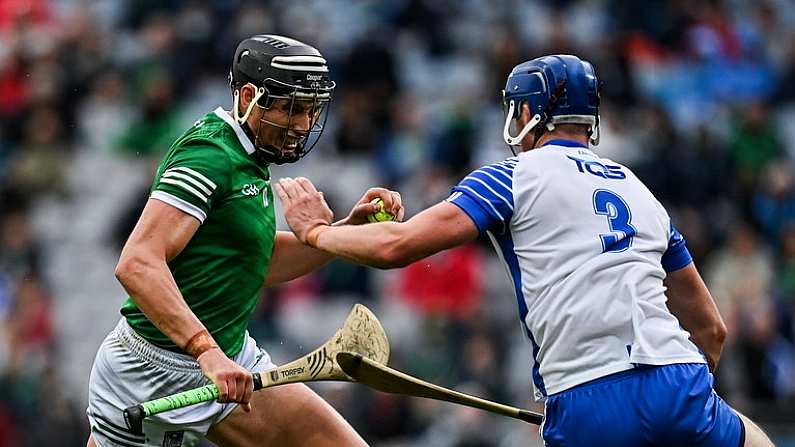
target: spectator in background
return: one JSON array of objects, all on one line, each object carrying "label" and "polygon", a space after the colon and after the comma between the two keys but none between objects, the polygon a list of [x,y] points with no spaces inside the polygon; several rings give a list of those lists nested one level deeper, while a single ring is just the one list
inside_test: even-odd
[{"label": "spectator in background", "polygon": [[782,153],[782,148],[774,130],[767,106],[759,101],[743,106],[740,110],[741,114],[729,147],[732,158],[735,164],[739,181],[745,197],[747,198],[765,166]]},{"label": "spectator in background", "polygon": [[[780,262],[777,271],[777,291],[781,300],[790,305],[795,304],[795,222],[791,222],[783,228],[781,239],[781,247]],[[790,338],[795,334],[789,334]]]},{"label": "spectator in background", "polygon": [[77,109],[76,118],[78,125],[78,145],[92,151],[109,152],[114,149],[117,141],[121,141],[121,134],[126,131],[132,120],[135,107],[126,100],[127,91],[127,83],[122,73],[117,70],[109,70],[96,77],[91,86],[90,92]]},{"label": "spectator in background", "polygon": [[404,301],[422,315],[429,317],[438,315],[458,320],[465,320],[472,317],[480,307],[483,294],[483,263],[481,251],[476,245],[470,244],[439,253],[409,265],[399,272],[398,281],[398,294]]},{"label": "spectator in background", "polygon": [[165,152],[180,134],[182,124],[178,107],[175,108],[173,83],[170,73],[157,67],[153,67],[150,71],[143,73],[140,81],[143,100],[141,108],[141,114],[123,134],[117,144],[122,151],[131,156],[142,156],[156,158]]},{"label": "spectator in background", "polygon": [[41,372],[52,363],[54,344],[53,315],[50,297],[45,293],[43,286],[35,276],[27,275],[17,282],[15,293],[16,299],[8,319],[9,367],[11,371],[25,370]]},{"label": "spectator in background", "polygon": [[21,111],[25,110],[28,104],[28,84],[25,78],[25,71],[24,62],[20,54],[14,51],[9,51],[4,54],[0,55],[0,82],[0,116],[2,119],[1,123],[6,134],[10,135],[14,135],[14,123],[21,118]]},{"label": "spectator in background", "polygon": [[776,293],[777,301],[776,310],[781,335],[792,343],[795,343],[795,222],[791,222],[786,225],[782,231],[780,246],[780,251],[776,269]]},{"label": "spectator in background", "polygon": [[788,41],[787,50],[785,54],[784,67],[783,72],[774,97],[776,101],[776,105],[784,105],[795,102],[795,34],[784,40]]},{"label": "spectator in background", "polygon": [[471,167],[475,150],[474,146],[476,131],[475,118],[471,112],[465,100],[460,105],[456,106],[446,118],[446,122],[442,123],[441,130],[435,139],[431,148],[430,161],[432,166],[441,171],[446,171],[446,177],[459,178],[467,173]]},{"label": "spectator in background", "polygon": [[0,31],[13,27],[23,21],[31,23],[40,24],[47,23],[51,16],[51,9],[47,0],[4,0],[0,5]]},{"label": "spectator in background", "polygon": [[[0,271],[13,281],[20,280],[30,273],[39,271],[41,257],[33,235],[28,217],[24,209],[11,209],[5,208],[0,216]],[[12,200],[9,193],[0,192],[0,196],[7,200]]]},{"label": "spectator in background", "polygon": [[754,308],[767,309],[773,272],[773,263],[769,252],[762,246],[755,230],[748,223],[739,223],[730,233],[727,246],[714,254],[706,269],[705,280],[728,327],[729,341],[738,333],[741,315]]},{"label": "spectator in background", "polygon": [[426,157],[430,138],[424,128],[425,121],[423,117],[426,113],[419,107],[417,99],[407,94],[396,101],[391,110],[391,126],[382,143],[378,145],[372,155],[374,163],[388,185],[397,185],[404,184],[423,168]]},{"label": "spectator in background", "polygon": [[753,216],[760,226],[765,237],[770,243],[778,245],[783,232],[786,227],[795,224],[795,166],[788,159],[778,159],[772,161],[766,166],[753,199]]},{"label": "spectator in background", "polygon": [[393,106],[393,101],[399,88],[393,54],[387,46],[378,39],[361,41],[351,49],[341,68],[342,76],[340,82],[343,87],[342,110],[340,116],[340,126],[337,132],[336,141],[341,153],[366,154],[373,152],[381,142],[381,136],[390,126],[389,115]]},{"label": "spectator in background", "polygon": [[41,194],[54,193],[65,194],[64,171],[71,148],[63,139],[63,123],[57,111],[51,107],[41,106],[33,109],[28,116],[25,127],[25,134],[20,153],[11,165],[9,181],[22,191],[33,196]]},{"label": "spectator in background", "polygon": [[753,311],[745,313],[738,345],[747,378],[745,391],[750,398],[770,400],[792,396],[795,391],[795,357],[792,343],[784,338],[779,332],[778,319],[774,312],[773,302],[766,302],[753,307]]}]

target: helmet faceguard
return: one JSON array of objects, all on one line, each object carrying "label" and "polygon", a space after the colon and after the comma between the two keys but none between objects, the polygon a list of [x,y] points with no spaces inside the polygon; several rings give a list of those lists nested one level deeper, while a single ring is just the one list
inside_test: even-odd
[{"label": "helmet faceguard", "polygon": [[[230,84],[233,94],[233,116],[250,137],[260,159],[267,163],[282,164],[295,162],[310,152],[318,141],[324,129],[335,83],[329,79],[326,61],[316,49],[295,40],[280,36],[261,35],[242,41],[238,48],[230,75]],[[261,117],[254,129],[249,128],[247,121],[254,106],[266,113],[276,105],[288,115],[287,121],[280,123]],[[254,97],[241,116],[240,107],[240,89],[245,85],[251,85],[255,90]],[[300,130],[293,124],[297,113],[307,113],[310,118],[308,128]],[[273,137],[276,132],[266,132],[271,138],[263,138],[263,126],[269,126],[273,129],[278,129],[278,137]]]},{"label": "helmet faceguard", "polygon": [[[589,126],[589,140],[594,146],[599,144],[599,101],[598,82],[592,64],[570,55],[554,55],[539,58],[517,65],[509,75],[503,95],[503,106],[505,110],[505,122],[503,130],[503,138],[510,147],[518,146],[531,130],[535,132],[536,142],[545,130],[552,131],[557,124],[584,124]],[[512,137],[511,132],[516,130],[517,119],[521,116],[524,103],[528,105],[532,117],[516,135]]]}]

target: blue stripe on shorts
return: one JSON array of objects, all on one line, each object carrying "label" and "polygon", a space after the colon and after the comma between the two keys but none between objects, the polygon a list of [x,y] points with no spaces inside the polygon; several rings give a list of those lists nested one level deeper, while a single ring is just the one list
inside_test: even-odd
[{"label": "blue stripe on shorts", "polygon": [[704,364],[674,364],[662,366],[643,366],[595,380],[551,396],[546,401],[546,415],[542,435],[547,447],[642,447],[646,446],[685,447],[738,447],[744,439],[744,428],[738,416],[713,390],[713,377]]}]

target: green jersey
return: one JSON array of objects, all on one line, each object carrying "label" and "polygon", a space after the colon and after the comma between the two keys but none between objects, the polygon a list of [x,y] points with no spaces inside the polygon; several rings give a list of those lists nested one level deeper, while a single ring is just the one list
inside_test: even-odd
[{"label": "green jersey", "polygon": [[[231,357],[241,350],[250,318],[258,299],[270,263],[276,231],[273,197],[268,169],[255,161],[252,155],[255,149],[241,127],[221,107],[201,119],[174,143],[162,161],[153,181],[150,198],[167,203],[198,219],[202,224],[182,252],[168,263],[176,284],[189,307],[207,328],[224,352]],[[121,308],[121,313],[136,332],[155,345],[179,352],[178,347],[149,321],[132,299],[128,298]]]}]

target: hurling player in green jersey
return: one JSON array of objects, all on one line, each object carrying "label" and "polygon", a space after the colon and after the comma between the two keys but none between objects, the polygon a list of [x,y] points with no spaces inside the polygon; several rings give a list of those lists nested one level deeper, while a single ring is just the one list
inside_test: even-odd
[{"label": "hurling player in green jersey", "polygon": [[[269,165],[296,162],[310,151],[321,134],[335,82],[330,80],[325,60],[315,48],[284,36],[256,35],[239,43],[229,74],[234,106],[230,112],[219,108],[201,118],[174,143],[159,166],[152,185],[150,198],[120,257],[115,274],[130,296],[121,309],[123,317],[100,347],[91,372],[88,411],[92,431],[87,446],[181,446],[204,436],[220,446],[354,446],[366,443],[335,410],[303,384],[287,385],[254,393],[251,371],[272,368],[270,357],[245,331],[262,288],[291,280],[321,267],[332,256],[302,244],[291,232],[276,231]],[[142,434],[126,428],[121,412],[128,406],[211,382],[219,387],[220,399],[147,418]],[[386,210],[401,218],[403,210],[399,194],[382,188],[370,188],[340,225],[364,224],[378,206],[370,201],[381,197]],[[313,194],[320,195],[307,179],[297,181]]]}]

